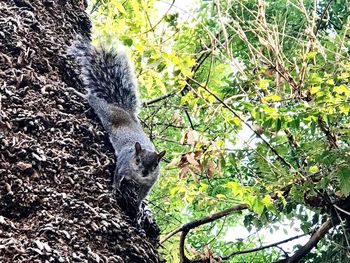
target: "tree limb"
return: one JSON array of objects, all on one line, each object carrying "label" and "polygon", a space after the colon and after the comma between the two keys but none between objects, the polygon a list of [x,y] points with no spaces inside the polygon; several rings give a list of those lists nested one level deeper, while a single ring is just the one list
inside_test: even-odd
[{"label": "tree limb", "polygon": [[308,232],[307,234],[305,234],[294,236],[290,238],[274,243],[268,245],[262,246],[255,248],[247,250],[237,251],[233,252],[227,256],[221,257],[221,260],[227,260],[231,257],[236,255],[249,253],[258,251],[273,247],[276,247],[281,244],[289,242],[296,239],[300,238],[309,234]]},{"label": "tree limb", "polygon": [[[317,244],[328,232],[328,231],[341,222],[337,216],[336,214],[332,216],[324,223],[314,232],[309,240],[305,245],[295,252],[295,253],[292,257],[275,262],[277,263],[292,263],[297,262],[311,251]],[[342,201],[342,205],[340,204],[336,205],[336,209],[343,209],[339,211],[345,211],[350,208],[350,197],[349,197]]]},{"label": "tree limb", "polygon": [[[338,222],[334,222],[334,220],[330,219],[324,223],[320,226],[318,230],[314,232],[308,242],[302,247],[291,257],[290,258],[278,261],[277,263],[292,263],[297,262],[310,252],[317,244],[328,232],[329,230],[335,226]],[[335,220],[339,221],[336,219],[335,219]]]},{"label": "tree limb", "polygon": [[181,227],[179,231],[174,231],[172,232],[176,233],[180,231],[182,232],[180,239],[180,257],[181,263],[187,263],[194,262],[187,258],[185,254],[184,247],[185,249],[185,241],[186,237],[190,230],[195,228],[201,225],[209,223],[214,221],[231,214],[237,211],[248,209],[248,208],[247,204],[239,204],[227,209],[196,220],[195,220],[191,222],[187,223]]},{"label": "tree limb", "polygon": [[243,210],[248,208],[249,207],[245,204],[239,204],[227,209],[201,218],[190,222],[185,224],[182,226],[172,231],[163,238],[160,240],[160,244],[164,243],[166,241],[171,237],[180,232],[181,232],[195,228],[201,225],[209,223],[226,216],[231,214],[234,212]]}]

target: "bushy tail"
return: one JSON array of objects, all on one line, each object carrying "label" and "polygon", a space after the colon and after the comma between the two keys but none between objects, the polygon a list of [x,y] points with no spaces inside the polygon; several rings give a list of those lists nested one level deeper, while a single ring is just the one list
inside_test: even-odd
[{"label": "bushy tail", "polygon": [[124,51],[106,47],[96,48],[92,46],[90,40],[86,38],[79,38],[70,48],[68,52],[69,54],[73,55],[80,64],[82,68],[81,71],[83,83],[89,94],[96,95],[100,98],[104,99],[109,103],[116,105],[131,113],[136,113],[139,105],[138,96],[138,89],[133,67],[132,67],[128,58]]}]

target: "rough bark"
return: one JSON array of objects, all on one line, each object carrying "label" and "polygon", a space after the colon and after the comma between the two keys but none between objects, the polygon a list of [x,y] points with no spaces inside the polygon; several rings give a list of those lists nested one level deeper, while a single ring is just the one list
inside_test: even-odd
[{"label": "rough bark", "polygon": [[79,84],[71,62],[65,54],[65,50],[77,33],[87,35],[90,29],[90,23],[84,11],[86,2],[80,0],[0,0],[0,262],[160,262],[157,250],[159,233],[155,224],[150,223],[146,216],[136,221],[134,211],[126,211],[127,204],[123,198],[116,200],[112,194],[110,173],[113,169],[113,153],[105,133],[86,103],[65,89],[70,86],[78,88]]}]

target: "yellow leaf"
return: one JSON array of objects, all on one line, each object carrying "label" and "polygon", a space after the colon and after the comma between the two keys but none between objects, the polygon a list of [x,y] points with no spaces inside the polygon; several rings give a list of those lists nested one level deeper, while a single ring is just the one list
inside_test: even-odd
[{"label": "yellow leaf", "polygon": [[270,80],[266,79],[263,79],[259,81],[259,87],[263,89],[267,89],[269,85]]},{"label": "yellow leaf", "polygon": [[348,89],[346,85],[343,84],[339,86],[335,86],[333,90],[337,93],[339,94],[343,93],[347,93],[348,91]]},{"label": "yellow leaf", "polygon": [[144,46],[140,44],[136,43],[134,45],[137,51],[140,51],[138,52],[143,53],[144,49]]},{"label": "yellow leaf", "polygon": [[239,183],[235,182],[228,182],[226,185],[233,190],[239,188],[240,187]]},{"label": "yellow leaf", "polygon": [[270,94],[272,95],[269,95],[265,97],[264,96],[261,100],[263,104],[264,103],[271,101],[276,102],[276,101],[280,101],[281,99],[281,97],[275,94]]},{"label": "yellow leaf", "polygon": [[330,85],[334,85],[335,84],[333,79],[328,79],[326,82],[326,84]]},{"label": "yellow leaf", "polygon": [[221,199],[225,198],[225,195],[221,194],[218,194],[215,196],[219,199]]},{"label": "yellow leaf", "polygon": [[200,188],[198,189],[202,192],[205,192],[207,190],[208,186],[208,185],[204,183],[200,183]]},{"label": "yellow leaf", "polygon": [[265,196],[262,200],[263,204],[267,207],[271,206],[272,204],[272,200],[270,195],[265,195]]},{"label": "yellow leaf", "polygon": [[237,117],[233,117],[231,120],[235,125],[240,126],[241,126],[241,120]]},{"label": "yellow leaf", "polygon": [[125,9],[122,4],[116,1],[115,0],[114,4],[116,8],[117,8],[119,12],[125,15],[127,15],[127,13]]},{"label": "yellow leaf", "polygon": [[307,52],[306,57],[309,59],[314,58],[316,56],[317,52],[313,51],[308,53]]},{"label": "yellow leaf", "polygon": [[317,93],[320,89],[322,87],[318,86],[314,86],[310,89],[310,93],[313,94]]},{"label": "yellow leaf", "polygon": [[206,98],[208,99],[210,104],[211,104],[216,101],[215,97],[211,95],[210,95]]},{"label": "yellow leaf", "polygon": [[311,166],[310,168],[309,166],[309,171],[312,173],[317,173],[319,170],[320,169],[316,166]]},{"label": "yellow leaf", "polygon": [[348,73],[342,73],[339,77],[338,75],[338,79],[341,80],[345,80],[349,78],[350,76],[350,74]]}]

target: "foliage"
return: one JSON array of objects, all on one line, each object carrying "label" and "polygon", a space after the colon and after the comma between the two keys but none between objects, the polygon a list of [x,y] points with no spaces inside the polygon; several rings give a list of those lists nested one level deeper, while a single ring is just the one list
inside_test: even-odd
[{"label": "foliage", "polygon": [[[159,224],[164,235],[180,225],[239,203],[247,203],[250,209],[192,230],[187,240],[188,253],[192,257],[206,254],[225,255],[233,251],[250,249],[259,245],[259,239],[255,234],[243,241],[227,242],[226,233],[238,224],[248,229],[262,229],[285,218],[300,220],[302,229],[306,234],[317,228],[329,215],[331,205],[346,198],[350,194],[349,142],[349,82],[350,74],[349,49],[349,7],[347,1],[271,0],[207,1],[198,4],[192,13],[176,8],[171,4],[161,12],[156,8],[160,3],[152,0],[110,1],[92,1],[91,8],[95,39],[105,38],[111,41],[117,36],[129,49],[136,67],[144,101],[167,94],[165,98],[144,107],[141,116],[147,130],[159,149],[166,149],[168,163],[164,165],[162,177],[150,198]],[[344,227],[336,227],[328,236],[332,243],[324,240],[319,247],[305,258],[305,262],[329,262],[329,251],[337,251],[337,256],[345,261],[348,244]],[[282,250],[276,248],[232,257],[230,262],[271,262],[283,256]],[[164,244],[164,256],[171,262],[179,262],[178,245],[179,237],[175,236]]]}]

